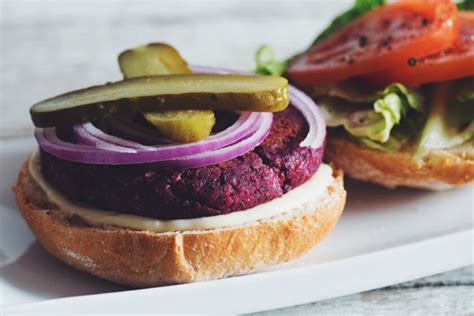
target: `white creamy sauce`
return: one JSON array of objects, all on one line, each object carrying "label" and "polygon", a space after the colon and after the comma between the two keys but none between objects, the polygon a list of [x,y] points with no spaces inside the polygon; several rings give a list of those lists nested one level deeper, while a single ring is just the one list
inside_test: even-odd
[{"label": "white creamy sauce", "polygon": [[214,229],[240,225],[255,221],[269,218],[297,210],[308,201],[314,201],[326,192],[327,187],[334,181],[332,168],[326,164],[322,164],[314,175],[303,184],[280,197],[265,203],[243,211],[233,212],[229,214],[191,219],[161,220],[100,209],[86,207],[75,204],[48,184],[41,174],[39,160],[39,152],[37,149],[31,156],[29,162],[29,172],[32,177],[45,193],[50,201],[56,205],[63,211],[70,215],[76,215],[92,226],[114,226],[139,230],[155,232],[198,230]]}]

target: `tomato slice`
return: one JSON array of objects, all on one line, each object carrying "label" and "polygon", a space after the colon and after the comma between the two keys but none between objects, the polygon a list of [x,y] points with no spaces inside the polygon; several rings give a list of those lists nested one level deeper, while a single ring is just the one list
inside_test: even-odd
[{"label": "tomato slice", "polygon": [[304,86],[320,83],[336,82],[351,77],[375,72],[396,65],[403,65],[413,58],[419,58],[433,54],[450,46],[455,41],[458,30],[457,10],[455,4],[449,0],[406,0],[385,5],[358,18],[327,38],[317,43],[306,52],[293,60],[287,70],[287,76],[297,84]]},{"label": "tomato slice", "polygon": [[474,11],[458,12],[459,22],[459,37],[453,46],[439,53],[417,60],[412,66],[406,65],[399,67],[384,70],[375,74],[367,76],[368,81],[373,85],[379,87],[395,82],[399,82],[412,87],[425,83],[431,82],[446,81],[469,76],[474,76]]}]

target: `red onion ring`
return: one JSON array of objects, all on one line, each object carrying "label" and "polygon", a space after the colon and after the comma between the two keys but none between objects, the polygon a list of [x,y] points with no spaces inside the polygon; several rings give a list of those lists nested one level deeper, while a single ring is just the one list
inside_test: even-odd
[{"label": "red onion ring", "polygon": [[301,91],[297,89],[290,85],[288,90],[291,104],[297,109],[298,109],[303,116],[307,121],[309,128],[308,134],[305,138],[300,144],[301,147],[310,147],[314,149],[320,148],[323,144],[326,136],[326,124],[321,112],[319,108],[311,98]]},{"label": "red onion ring", "polygon": [[[89,133],[82,123],[73,127],[73,132],[74,140],[79,144],[86,145],[107,151],[111,151],[129,153],[138,153],[135,149],[129,147],[125,147],[109,142],[100,139]],[[88,123],[91,124],[93,123]]]},{"label": "red onion ring", "polygon": [[[146,162],[167,160],[182,156],[194,155],[224,147],[238,142],[243,139],[250,137],[257,129],[257,125],[263,113],[251,112],[243,112],[238,119],[232,126],[221,132],[211,136],[204,141],[186,144],[170,144],[151,146],[144,146],[138,143],[124,141],[117,145],[119,138],[105,133],[99,130],[89,123],[75,125],[73,129],[74,138],[79,144],[88,145],[101,149],[106,149],[106,144],[116,146],[117,150],[110,148],[109,151],[116,151],[124,152],[123,148],[131,150],[136,153],[140,153],[141,157],[139,160],[147,160]],[[141,152],[146,151],[153,152],[148,155]],[[106,153],[100,152],[99,155],[103,155]]]},{"label": "red onion ring", "polygon": [[[64,141],[57,137],[56,128],[37,128],[34,134],[42,149],[60,158],[78,162],[96,164],[123,164],[152,163],[158,167],[175,168],[194,168],[219,163],[242,155],[259,145],[266,137],[271,130],[272,117],[272,113],[259,113],[258,119],[253,126],[249,137],[225,147],[214,150],[198,152],[198,154],[176,155],[169,157],[163,156],[157,147],[154,151],[137,149],[134,153],[119,151],[113,151],[81,144],[76,144]],[[172,151],[168,151],[166,155],[171,156]]]},{"label": "red onion ring", "polygon": [[73,128],[73,132],[75,140],[79,143],[83,143],[82,139],[76,136],[77,131],[82,132],[98,139],[104,142],[131,149],[154,150],[154,147],[143,145],[139,143],[127,140],[117,137],[113,135],[109,135],[93,125],[91,122],[75,125]]}]

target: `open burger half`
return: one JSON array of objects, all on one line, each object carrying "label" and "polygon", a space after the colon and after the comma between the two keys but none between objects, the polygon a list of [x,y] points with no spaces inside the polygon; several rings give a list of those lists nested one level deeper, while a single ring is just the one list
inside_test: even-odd
[{"label": "open burger half", "polygon": [[126,51],[120,55],[119,62],[125,80],[67,93],[35,104],[30,111],[39,148],[32,153],[21,170],[14,190],[19,208],[28,225],[46,250],[69,265],[113,282],[139,287],[192,282],[241,274],[299,257],[313,247],[334,227],[342,212],[346,197],[340,172],[322,162],[325,138],[325,124],[318,109],[310,98],[287,83],[285,78],[237,74],[221,69],[188,66],[174,48],[164,44],[152,44]]},{"label": "open burger half", "polygon": [[291,82],[305,91],[315,100],[325,116],[329,132],[325,155],[328,160],[351,177],[393,188],[400,186],[434,189],[445,189],[474,182],[474,13],[472,0],[460,1],[457,8],[455,3],[450,0],[403,0],[391,2],[377,0],[356,1],[353,7],[336,18],[327,29],[321,33],[308,50],[283,63],[278,63],[271,60],[259,60],[259,71],[265,73],[285,73]]}]

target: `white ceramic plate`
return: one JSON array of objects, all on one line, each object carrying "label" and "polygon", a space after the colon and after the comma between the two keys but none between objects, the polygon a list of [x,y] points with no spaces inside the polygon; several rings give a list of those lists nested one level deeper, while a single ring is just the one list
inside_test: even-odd
[{"label": "white ceramic plate", "polygon": [[54,259],[44,251],[29,231],[18,212],[10,188],[24,159],[36,145],[32,138],[0,139],[0,305],[3,312],[26,312],[30,313],[75,311],[92,312],[180,312],[205,313],[218,312],[245,313],[277,308],[330,298],[368,290],[414,279],[468,265],[473,263],[473,186],[439,193],[404,189],[393,191],[366,184],[350,182],[345,185],[349,192],[347,207],[341,220],[329,237],[302,259],[248,275],[213,281],[141,290],[130,290],[74,270]]}]

